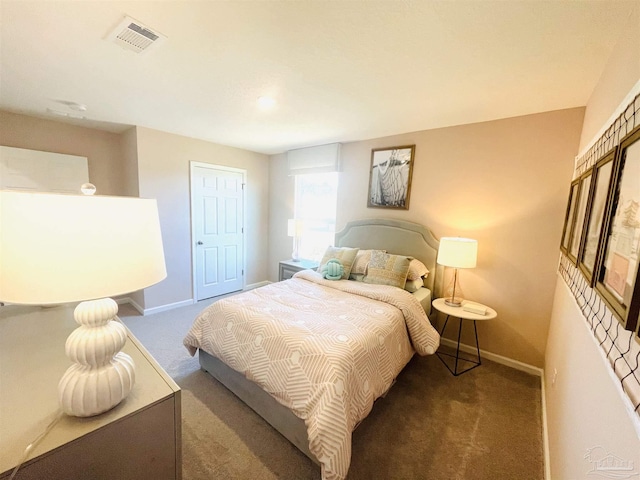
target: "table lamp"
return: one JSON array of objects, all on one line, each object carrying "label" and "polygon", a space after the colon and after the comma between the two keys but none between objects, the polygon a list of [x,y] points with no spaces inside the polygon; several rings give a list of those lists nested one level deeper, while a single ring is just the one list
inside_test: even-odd
[{"label": "table lamp", "polygon": [[445,291],[444,297],[446,306],[460,307],[464,299],[458,281],[458,268],[475,268],[477,259],[477,241],[473,239],[457,237],[442,237],[440,241],[437,259],[437,263],[446,267],[454,267],[454,273],[452,281]]},{"label": "table lamp", "polygon": [[156,201],[131,197],[93,196],[5,191],[0,191],[0,301],[17,304],[41,306],[80,302],[75,309],[74,318],[80,326],[68,337],[65,347],[66,354],[73,363],[64,374],[58,385],[58,394],[62,410],[68,415],[82,417],[97,415],[113,408],[128,395],[135,382],[135,368],[132,358],[120,351],[126,343],[127,333],[123,324],[115,320],[118,308],[115,301],[108,297],[143,289],[167,277]]},{"label": "table lamp", "polygon": [[302,232],[302,221],[298,219],[288,219],[288,236],[293,238],[293,245],[292,260],[296,262],[300,260],[299,255],[299,239]]}]

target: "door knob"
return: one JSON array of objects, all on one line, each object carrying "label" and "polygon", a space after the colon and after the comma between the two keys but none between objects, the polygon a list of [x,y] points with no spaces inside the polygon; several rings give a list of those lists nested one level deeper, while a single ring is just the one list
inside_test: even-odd
[{"label": "door knob", "polygon": [[198,245],[203,245],[203,242],[202,241],[198,241],[197,244]]}]

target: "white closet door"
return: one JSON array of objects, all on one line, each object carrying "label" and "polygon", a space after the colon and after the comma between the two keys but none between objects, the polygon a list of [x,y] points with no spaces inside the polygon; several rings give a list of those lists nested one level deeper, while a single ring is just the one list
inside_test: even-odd
[{"label": "white closet door", "polygon": [[243,257],[244,248],[243,217],[243,192],[244,176],[243,172],[217,168],[194,166],[192,170],[192,217],[195,246],[195,297],[197,301],[240,290],[244,287]]}]

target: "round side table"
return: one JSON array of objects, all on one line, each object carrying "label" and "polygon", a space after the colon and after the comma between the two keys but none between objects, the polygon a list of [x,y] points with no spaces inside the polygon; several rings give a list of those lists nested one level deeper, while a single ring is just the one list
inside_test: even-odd
[{"label": "round side table", "polygon": [[[457,342],[456,352],[455,356],[448,353],[437,351],[436,353],[442,362],[453,375],[457,376],[481,365],[481,361],[476,322],[478,321],[491,320],[497,316],[497,312],[491,308],[478,302],[464,301],[460,307],[453,307],[445,304],[444,298],[438,298],[432,302],[432,306],[438,311],[446,315],[446,318],[442,330],[438,333],[442,336],[447,326],[448,321],[451,316],[459,319],[459,328]],[[460,343],[463,320],[469,320],[473,321],[475,337],[477,357],[477,361],[460,356]],[[464,309],[466,302],[480,307],[486,309],[485,315],[471,312]],[[472,364],[472,366],[460,371],[458,369],[459,359]],[[455,358],[455,364],[453,370],[442,356]]]}]

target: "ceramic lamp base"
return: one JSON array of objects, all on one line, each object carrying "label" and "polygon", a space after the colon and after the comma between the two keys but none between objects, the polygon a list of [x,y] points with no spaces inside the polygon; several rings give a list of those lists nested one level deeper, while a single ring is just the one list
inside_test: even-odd
[{"label": "ceramic lamp base", "polygon": [[109,298],[79,303],[74,312],[74,317],[80,327],[73,331],[67,340],[65,347],[67,357],[75,363],[67,369],[58,386],[59,399],[62,409],[68,416],[87,417],[97,415],[109,410],[119,404],[130,392],[135,382],[135,366],[131,357],[120,351],[124,346],[127,338],[126,328],[120,323],[113,320],[118,310],[116,302]]}]

